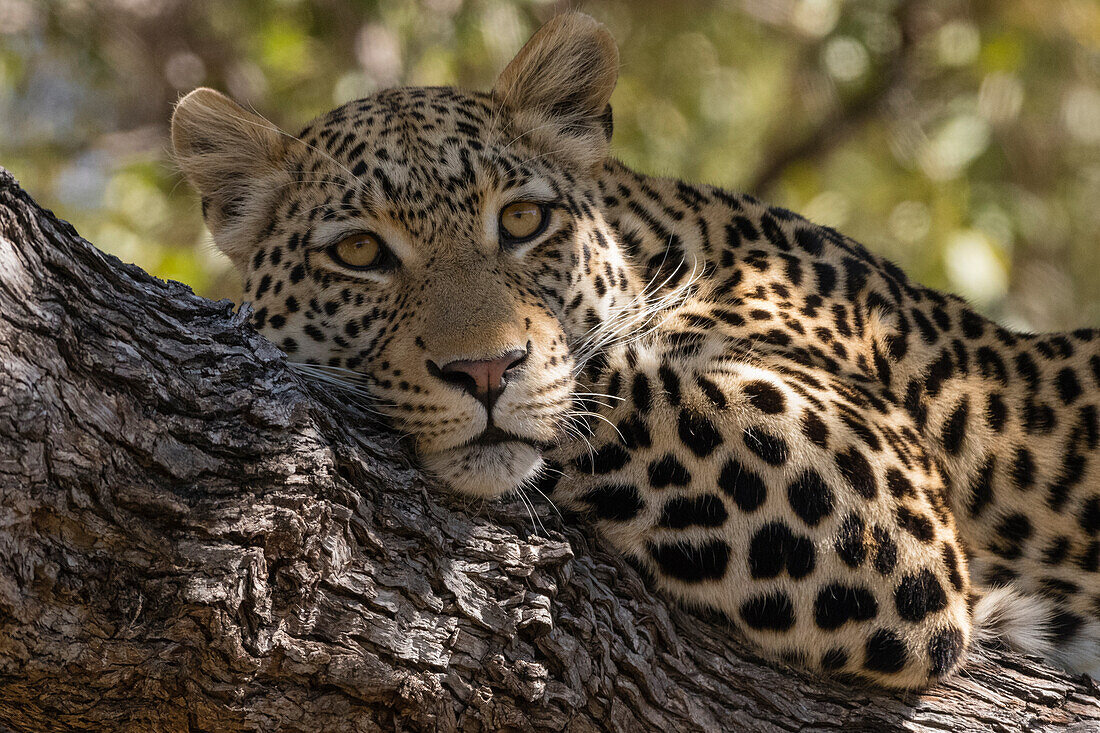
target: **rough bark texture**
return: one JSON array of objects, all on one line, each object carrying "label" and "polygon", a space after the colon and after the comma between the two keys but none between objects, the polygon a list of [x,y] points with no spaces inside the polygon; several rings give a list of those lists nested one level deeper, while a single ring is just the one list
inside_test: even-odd
[{"label": "rough bark texture", "polygon": [[393,438],[370,427],[370,415],[302,382],[228,301],[210,302],[99,252],[34,203],[0,168],[0,728],[24,731],[101,730],[179,731],[568,730],[572,731],[817,730],[1100,730],[1100,691],[1092,681],[1070,678],[1031,660],[994,652],[951,683],[922,695],[891,695],[808,679],[761,663],[732,640],[728,624],[676,608],[649,590],[634,570],[603,550],[586,527],[565,525],[544,505],[536,525],[519,502],[474,506],[443,496],[417,472]]}]

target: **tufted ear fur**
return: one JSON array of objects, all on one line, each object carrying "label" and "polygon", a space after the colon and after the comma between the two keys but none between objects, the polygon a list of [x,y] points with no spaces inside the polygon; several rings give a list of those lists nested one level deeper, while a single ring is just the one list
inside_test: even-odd
[{"label": "tufted ear fur", "polygon": [[187,95],[176,106],[170,125],[174,158],[188,180],[200,193],[204,217],[217,244],[239,267],[248,256],[255,237],[254,227],[265,212],[275,188],[289,177],[281,163],[286,152],[286,138],[271,122],[245,109],[221,93],[209,88],[198,88]]},{"label": "tufted ear fur", "polygon": [[524,140],[572,160],[582,167],[592,167],[601,163],[607,154],[611,132],[611,111],[609,101],[617,80],[619,56],[615,42],[605,27],[590,16],[580,13],[566,13],[555,17],[540,28],[502,72],[494,85],[493,94],[511,113],[516,133],[524,135]]}]

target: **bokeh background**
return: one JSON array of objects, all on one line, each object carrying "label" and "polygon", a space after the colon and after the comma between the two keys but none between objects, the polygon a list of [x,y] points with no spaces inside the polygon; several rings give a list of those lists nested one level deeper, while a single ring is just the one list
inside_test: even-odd
[{"label": "bokeh background", "polygon": [[178,95],[200,84],[218,87],[292,132],[325,109],[398,83],[486,87],[541,21],[567,8],[583,9],[608,23],[622,47],[622,76],[614,97],[616,154],[642,171],[680,176],[753,193],[840,229],[899,262],[920,282],[966,295],[988,314],[1016,328],[1048,330],[1100,324],[1100,2],[1093,0],[592,0],[566,3],[525,0],[426,0],[403,2],[327,0],[0,0],[0,164],[12,170],[30,192],[99,246],[162,277],[176,279],[211,297],[238,297],[237,280],[204,232],[195,197],[167,161],[167,122]]}]

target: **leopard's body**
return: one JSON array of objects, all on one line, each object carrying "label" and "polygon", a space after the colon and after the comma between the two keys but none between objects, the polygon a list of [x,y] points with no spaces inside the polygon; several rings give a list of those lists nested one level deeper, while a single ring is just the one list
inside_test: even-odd
[{"label": "leopard's body", "polygon": [[[744,195],[636,173],[608,156],[609,107],[617,57],[606,30],[583,15],[565,15],[545,26],[486,94],[434,87],[390,90],[339,108],[289,137],[211,91],[198,91],[180,103],[172,132],[181,165],[203,194],[205,214],[218,243],[243,273],[260,329],[296,361],[363,375],[379,410],[412,439],[424,464],[459,492],[492,497],[537,480],[561,505],[590,513],[602,534],[674,597],[725,613],[747,638],[770,654],[822,671],[844,673],[896,687],[921,687],[958,669],[973,641],[999,621],[1009,641],[1075,670],[1097,673],[1100,661],[1100,331],[1038,336],[1010,332],[978,315],[962,300],[914,284],[895,266],[838,233]],[[513,349],[523,353],[494,403],[448,381],[437,365],[492,358]],[[502,247],[497,211],[514,200],[535,200],[547,211],[545,229],[526,244]],[[377,234],[391,257],[385,267],[351,271],[330,257],[332,242],[355,230]]]}]

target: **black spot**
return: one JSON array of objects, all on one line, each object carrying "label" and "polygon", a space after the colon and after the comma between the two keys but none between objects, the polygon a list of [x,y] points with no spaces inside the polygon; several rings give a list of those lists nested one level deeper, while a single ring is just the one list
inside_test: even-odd
[{"label": "black spot", "polygon": [[691,473],[671,454],[667,454],[660,459],[650,462],[647,469],[651,485],[655,488],[664,488],[670,485],[685,486],[691,481]]},{"label": "black spot", "polygon": [[897,468],[892,467],[886,471],[886,477],[887,485],[891,493],[895,498],[912,497],[917,496],[912,482]]},{"label": "black spot", "polygon": [[724,465],[718,478],[718,485],[726,494],[732,498],[743,512],[753,512],[766,500],[767,492],[766,484],[760,476],[737,461],[730,459]]},{"label": "black spot", "polygon": [[943,383],[953,375],[955,367],[948,351],[944,350],[936,361],[930,366],[925,381],[925,390],[930,397],[935,398],[939,393],[942,387]]},{"label": "black spot", "polygon": [[908,662],[908,654],[904,643],[897,634],[887,629],[880,629],[869,637],[865,646],[865,658],[862,666],[870,671],[892,674],[901,671]]},{"label": "black spot", "polygon": [[923,312],[916,308],[914,308],[910,311],[914,321],[917,325],[921,336],[924,342],[928,344],[934,344],[938,339],[938,333]]},{"label": "black spot", "polygon": [[952,585],[956,591],[962,591],[964,587],[964,581],[962,576],[957,552],[952,544],[945,542],[942,547],[942,557],[948,572],[948,578]]},{"label": "black spot", "polygon": [[877,524],[872,530],[873,550],[872,564],[876,571],[884,575],[888,575],[893,572],[897,564],[898,547],[887,531]]},{"label": "black spot", "polygon": [[877,494],[877,486],[873,470],[870,464],[859,449],[853,446],[844,453],[838,454],[835,459],[837,467],[845,481],[858,493],[866,499],[874,499]]},{"label": "black spot", "polygon": [[546,497],[551,497],[558,485],[562,476],[562,466],[554,461],[547,460],[544,465],[544,469],[536,479],[534,487],[543,492]]},{"label": "black spot", "polygon": [[1100,541],[1094,540],[1085,547],[1077,558],[1077,566],[1086,572],[1093,573],[1100,571]]},{"label": "black spot", "polygon": [[906,506],[898,506],[896,512],[898,526],[906,531],[923,543],[929,543],[934,540],[935,532],[933,523],[926,515],[913,511]]},{"label": "black spot", "polygon": [[906,410],[913,420],[917,429],[923,429],[927,419],[927,406],[923,397],[923,388],[918,380],[914,379],[909,382],[906,392],[904,404]]},{"label": "black spot", "polygon": [[976,518],[983,512],[984,508],[992,502],[993,496],[993,477],[997,458],[991,454],[987,458],[981,469],[970,484],[970,501],[968,509],[971,516]]},{"label": "black spot", "polygon": [[1004,385],[1008,384],[1007,370],[1004,362],[999,353],[991,347],[987,346],[983,346],[978,349],[976,357],[978,364],[979,370],[983,378],[994,380]]},{"label": "black spot", "polygon": [[1057,476],[1050,486],[1047,504],[1055,511],[1060,512],[1069,495],[1071,489],[1083,479],[1087,458],[1074,451],[1071,447],[1063,459],[1063,465]]},{"label": "black spot", "polygon": [[984,323],[982,318],[971,310],[963,310],[960,316],[960,325],[965,336],[970,339],[976,339],[981,337],[984,331]]},{"label": "black spot", "polygon": [[1082,509],[1079,518],[1079,523],[1082,528],[1087,534],[1095,536],[1100,530],[1100,496],[1094,494],[1082,504]]},{"label": "black spot", "polygon": [[1069,537],[1063,536],[1058,536],[1053,539],[1049,545],[1043,552],[1043,563],[1050,565],[1058,565],[1064,562],[1069,552],[1071,543]]},{"label": "black spot", "polygon": [[684,357],[690,357],[698,355],[706,335],[700,332],[690,331],[677,331],[666,333],[666,340],[669,346],[668,353]]},{"label": "black spot", "polygon": [[897,613],[902,619],[915,623],[922,621],[929,614],[943,610],[947,604],[946,594],[937,578],[929,569],[923,570],[903,576],[895,592],[895,602]]},{"label": "black spot", "polygon": [[725,574],[729,559],[730,549],[726,543],[720,540],[711,540],[700,545],[696,545],[685,541],[666,544],[649,543],[647,547],[648,553],[665,574],[681,581],[689,583],[721,579]]},{"label": "black spot", "polygon": [[658,375],[667,398],[671,405],[679,405],[681,397],[680,382],[678,375],[668,365],[662,364],[658,370]]},{"label": "black spot", "polygon": [[985,583],[990,586],[1005,586],[1010,585],[1015,582],[1018,577],[1018,573],[1011,569],[1002,565],[996,564],[990,564],[987,568],[984,574]]},{"label": "black spot", "polygon": [[734,312],[726,310],[716,310],[712,311],[711,315],[727,324],[735,327],[744,325],[745,321],[742,316]]},{"label": "black spot", "polygon": [[776,466],[784,464],[789,459],[789,447],[784,439],[763,429],[755,427],[748,427],[743,432],[743,440],[747,448],[766,462]]},{"label": "black spot", "polygon": [[738,215],[733,218],[732,223],[742,238],[750,242],[758,240],[760,236],[755,226],[747,217]]},{"label": "black spot", "polygon": [[815,470],[806,470],[794,481],[789,484],[787,490],[788,499],[794,513],[809,526],[815,526],[824,518],[832,513],[834,505],[834,499],[832,490],[821,476]]},{"label": "black spot", "polygon": [[713,494],[704,494],[699,496],[689,497],[680,496],[671,499],[664,504],[659,526],[671,529],[683,529],[690,526],[717,527],[724,524],[728,515],[724,504],[720,498]]},{"label": "black spot", "polygon": [[254,294],[254,299],[259,301],[267,290],[269,289],[272,283],[272,279],[270,275],[265,274],[262,277]]},{"label": "black spot", "polygon": [[725,394],[714,382],[701,375],[696,375],[696,382],[707,398],[718,410],[724,410],[727,406],[728,402]]},{"label": "black spot", "polygon": [[804,413],[802,424],[802,430],[805,436],[814,444],[823,449],[828,449],[828,428],[822,419],[814,411],[808,410]]},{"label": "black spot", "polygon": [[951,321],[949,316],[943,308],[939,304],[933,308],[932,312],[933,318],[941,331],[947,332],[951,327]]},{"label": "black spot", "polygon": [[780,632],[788,631],[794,624],[794,610],[792,601],[785,593],[777,590],[765,595],[760,595],[750,598],[740,605],[740,616],[748,626],[753,629]]},{"label": "black spot", "polygon": [[614,397],[619,397],[620,395],[622,383],[622,374],[617,370],[613,370],[608,379],[608,385],[606,389],[606,393]]},{"label": "black spot", "polygon": [[1056,577],[1046,577],[1040,579],[1039,582],[1041,587],[1040,592],[1044,595],[1061,603],[1065,603],[1069,598],[1080,592],[1080,586],[1070,581],[1066,581]]},{"label": "black spot", "polygon": [[679,413],[678,426],[678,434],[682,442],[696,455],[700,457],[706,457],[723,443],[721,434],[712,421],[700,412],[683,408]]},{"label": "black spot", "polygon": [[836,647],[826,651],[821,658],[820,665],[822,670],[827,671],[835,671],[843,668],[847,665],[849,657],[848,653],[844,648]]},{"label": "black spot", "polygon": [[985,414],[987,423],[990,429],[998,433],[1003,430],[1007,416],[1007,408],[1002,397],[999,393],[994,392],[989,394],[987,401],[987,405]]},{"label": "black spot", "polygon": [[817,290],[821,297],[829,297],[836,285],[837,278],[835,268],[827,263],[815,262],[813,267],[817,281]]},{"label": "black spot", "polygon": [[935,633],[929,640],[927,649],[931,664],[930,674],[937,677],[942,676],[953,670],[963,650],[963,636],[961,631],[953,626],[949,626]]},{"label": "black spot", "polygon": [[1000,538],[988,545],[991,552],[1007,560],[1016,560],[1023,554],[1023,545],[1030,537],[1032,533],[1031,521],[1023,513],[1013,513],[1004,517],[994,530]]},{"label": "black spot", "polygon": [[630,454],[622,447],[614,442],[603,446],[591,454],[585,454],[574,461],[575,465],[580,472],[590,474],[604,474],[621,469],[626,465],[630,458]]},{"label": "black spot", "polygon": [[1073,435],[1077,441],[1084,440],[1085,444],[1089,450],[1095,450],[1100,444],[1100,413],[1095,405],[1089,404],[1081,407],[1078,411],[1078,422],[1074,429]]},{"label": "black spot", "polygon": [[1050,433],[1054,428],[1057,422],[1057,418],[1052,408],[1044,403],[1028,400],[1023,407],[1024,430],[1030,434],[1038,433],[1043,434]]},{"label": "black spot", "polygon": [[1066,367],[1059,371],[1056,380],[1057,390],[1060,398],[1064,404],[1069,405],[1079,397],[1083,392],[1075,372],[1070,368]]},{"label": "black spot", "polygon": [[750,381],[743,385],[743,390],[752,405],[766,414],[779,414],[785,409],[785,399],[781,391],[767,381]]},{"label": "black spot", "polygon": [[813,543],[809,538],[793,533],[788,526],[781,522],[770,522],[756,531],[749,543],[748,562],[751,576],[755,579],[775,578],[785,570],[794,580],[804,577],[814,570],[815,564],[815,551]]},{"label": "black spot", "polygon": [[596,517],[603,520],[626,521],[633,519],[644,506],[643,502],[636,488],[626,484],[608,483],[598,485],[588,490],[582,498],[586,502],[592,505]]},{"label": "black spot", "polygon": [[845,296],[850,301],[855,302],[860,299],[860,293],[865,286],[870,269],[866,263],[852,257],[845,257],[842,262],[842,266],[845,271],[846,280],[845,283]]},{"label": "black spot", "polygon": [[842,421],[871,449],[877,451],[881,449],[881,443],[876,433],[868,424],[843,411],[840,416]]},{"label": "black spot", "polygon": [[860,622],[876,618],[878,611],[877,603],[872,593],[862,586],[847,586],[837,583],[832,583],[821,588],[816,598],[814,606],[815,622],[822,629],[833,630],[842,626],[849,620]]},{"label": "black spot", "polygon": [[652,442],[650,433],[648,427],[644,421],[635,416],[631,416],[619,422],[616,427],[623,443],[629,449],[634,450],[638,448],[647,448],[651,446]]},{"label": "black spot", "polygon": [[1034,480],[1035,468],[1030,452],[1027,448],[1019,447],[1016,452],[1011,471],[1012,479],[1017,489],[1021,491],[1025,491],[1031,488]]},{"label": "black spot", "polygon": [[767,239],[776,247],[784,251],[790,251],[790,246],[785,235],[775,218],[771,213],[764,213],[760,219],[761,229]]},{"label": "black spot", "polygon": [[969,397],[963,397],[950,416],[944,423],[942,438],[945,449],[952,454],[958,454],[961,448],[969,415]]},{"label": "black spot", "polygon": [[1065,645],[1073,638],[1084,623],[1084,619],[1077,615],[1065,610],[1060,610],[1052,615],[1051,620],[1051,631],[1054,637],[1056,645]]},{"label": "black spot", "polygon": [[859,515],[853,512],[848,514],[840,525],[835,541],[835,548],[842,561],[851,568],[858,568],[863,562],[866,556],[867,550],[864,538],[865,534],[865,523]]},{"label": "black spot", "polygon": [[795,240],[797,245],[806,252],[812,255],[821,255],[823,248],[823,239],[820,233],[814,229],[799,227],[795,233]]}]

